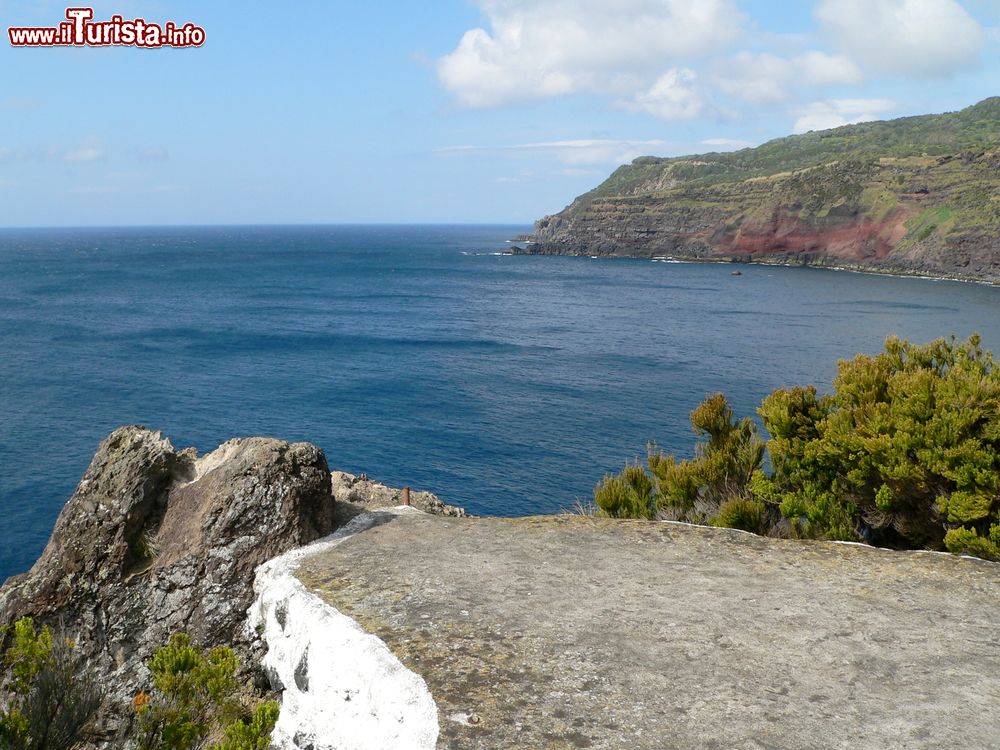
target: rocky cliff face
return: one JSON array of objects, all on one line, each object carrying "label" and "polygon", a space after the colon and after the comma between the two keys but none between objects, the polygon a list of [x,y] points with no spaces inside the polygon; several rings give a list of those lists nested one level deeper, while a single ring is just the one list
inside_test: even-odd
[{"label": "rocky cliff face", "polygon": [[560,212],[537,221],[532,243],[520,252],[535,254],[661,256],[689,259],[774,262],[854,267],[858,269],[1000,281],[1000,130],[1000,99],[993,99],[957,113],[859,125],[787,138],[731,154],[711,154],[673,159],[641,158],[615,172],[607,181]]},{"label": "rocky cliff face", "polygon": [[245,664],[255,664],[254,647],[245,631],[246,613],[253,601],[254,568],[272,558],[332,532],[335,521],[330,472],[323,452],[313,445],[258,438],[230,441],[200,459],[192,449],[178,451],[160,435],[140,427],[124,427],[104,440],[76,491],[61,513],[45,551],[28,573],[8,580],[0,591],[0,625],[25,616],[66,631],[93,666],[108,693],[100,727],[108,740],[128,731],[130,698],[146,683],[145,661],[175,632],[187,632],[197,644],[233,645]]}]

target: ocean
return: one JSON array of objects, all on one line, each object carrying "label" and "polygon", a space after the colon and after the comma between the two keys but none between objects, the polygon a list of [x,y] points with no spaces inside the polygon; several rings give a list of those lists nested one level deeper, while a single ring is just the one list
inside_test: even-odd
[{"label": "ocean", "polygon": [[640,260],[505,256],[506,240],[529,229],[521,226],[317,226],[20,230],[0,230],[0,579],[28,568],[44,545],[60,507],[72,493],[99,442],[119,424],[142,424],[165,433],[176,446],[208,451],[233,436],[265,435],[315,442],[325,450],[331,467],[429,491],[476,514],[505,516],[557,512],[589,497],[598,479],[644,453],[648,440],[686,456],[694,441],[686,416],[707,394],[724,390],[739,415],[752,415],[761,398],[777,387],[810,383],[827,390],[839,358],[878,351],[889,333],[919,341],[979,331],[987,348],[1000,352],[1000,287],[798,268],[740,265],[741,277],[729,265],[656,263]]}]

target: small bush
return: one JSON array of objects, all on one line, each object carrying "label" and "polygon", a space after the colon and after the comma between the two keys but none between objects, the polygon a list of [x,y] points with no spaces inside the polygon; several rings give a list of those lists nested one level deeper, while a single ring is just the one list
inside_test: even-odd
[{"label": "small bush", "polygon": [[736,420],[723,394],[715,394],[706,399],[691,415],[692,428],[703,440],[696,445],[694,459],[678,461],[674,456],[664,454],[651,445],[648,452],[646,469],[638,465],[628,466],[621,474],[606,476],[595,490],[595,503],[602,512],[611,517],[648,518],[658,516],[696,523],[706,523],[719,514],[720,507],[732,498],[747,496],[749,483],[761,464],[764,452],[764,443],[758,438],[755,424],[749,419]]},{"label": "small bush", "polygon": [[[239,663],[229,647],[217,647],[205,652],[192,646],[188,635],[175,634],[167,645],[157,650],[149,664],[153,682],[153,691],[136,695],[132,705],[138,716],[141,733],[140,747],[144,750],[198,750],[207,746],[212,750],[266,750],[279,710],[276,702],[265,702],[248,711],[237,698],[238,685],[235,675]],[[210,745],[209,741],[214,738],[222,740]]]},{"label": "small bush", "polygon": [[769,525],[767,521],[767,509],[764,503],[752,498],[741,498],[737,497],[726,501],[720,508],[718,516],[713,519],[713,525],[721,527],[737,529],[758,534],[766,534]]},{"label": "small bush", "polygon": [[974,529],[959,528],[949,530],[945,536],[945,545],[948,551],[957,554],[967,554],[989,560],[995,560],[1000,561],[1000,526],[994,526],[990,537],[980,537]]},{"label": "small bush", "polygon": [[85,727],[100,707],[103,695],[91,672],[84,668],[75,650],[75,644],[65,637],[56,635],[47,627],[37,630],[31,618],[23,618],[14,624],[10,646],[3,655],[5,674],[0,693],[3,697],[0,707],[0,750],[68,750],[81,739]]},{"label": "small bush", "polygon": [[225,729],[225,737],[223,741],[214,747],[214,750],[268,750],[270,743],[270,735],[277,721],[279,713],[279,705],[272,700],[258,705],[253,714],[248,720],[238,719]]},{"label": "small bush", "polygon": [[622,518],[651,518],[654,512],[653,482],[640,465],[632,465],[626,467],[621,474],[605,476],[595,489],[594,501],[598,508],[608,516]]},{"label": "small bush", "polygon": [[1000,521],[1000,371],[975,336],[963,343],[941,339],[920,347],[893,337],[887,340],[884,353],[842,361],[830,395],[817,398],[814,389],[779,390],[764,400],[759,412],[772,436],[768,448],[774,470],[769,484],[798,536],[863,541],[885,547],[964,550],[973,546],[981,556],[999,560],[989,529]]}]

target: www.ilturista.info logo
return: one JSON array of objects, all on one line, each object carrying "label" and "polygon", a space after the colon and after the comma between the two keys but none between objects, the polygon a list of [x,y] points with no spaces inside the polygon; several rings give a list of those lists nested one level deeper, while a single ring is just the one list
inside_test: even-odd
[{"label": "www.ilturista.info logo", "polygon": [[148,22],[140,18],[126,21],[121,15],[113,15],[109,21],[93,22],[93,8],[66,8],[66,21],[50,27],[8,27],[8,33],[11,45],[15,47],[92,46],[132,46],[148,48],[173,47],[197,47],[204,43],[206,35],[204,29],[192,23],[179,25],[169,22],[162,25]]}]

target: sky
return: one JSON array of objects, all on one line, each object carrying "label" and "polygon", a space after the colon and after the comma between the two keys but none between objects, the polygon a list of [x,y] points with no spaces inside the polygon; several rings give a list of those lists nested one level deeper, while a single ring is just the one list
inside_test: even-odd
[{"label": "sky", "polygon": [[9,26],[50,26],[65,20],[66,6],[46,0],[0,1],[0,226],[64,226],[361,223],[529,223],[562,207],[638,155],[670,156],[741,148],[784,135],[860,121],[959,109],[1000,92],[1000,0],[453,0],[380,0],[376,2],[169,2],[126,0],[93,5],[95,20],[122,17],[202,26],[207,36],[202,47],[181,49],[120,47],[12,48],[5,33]]}]

